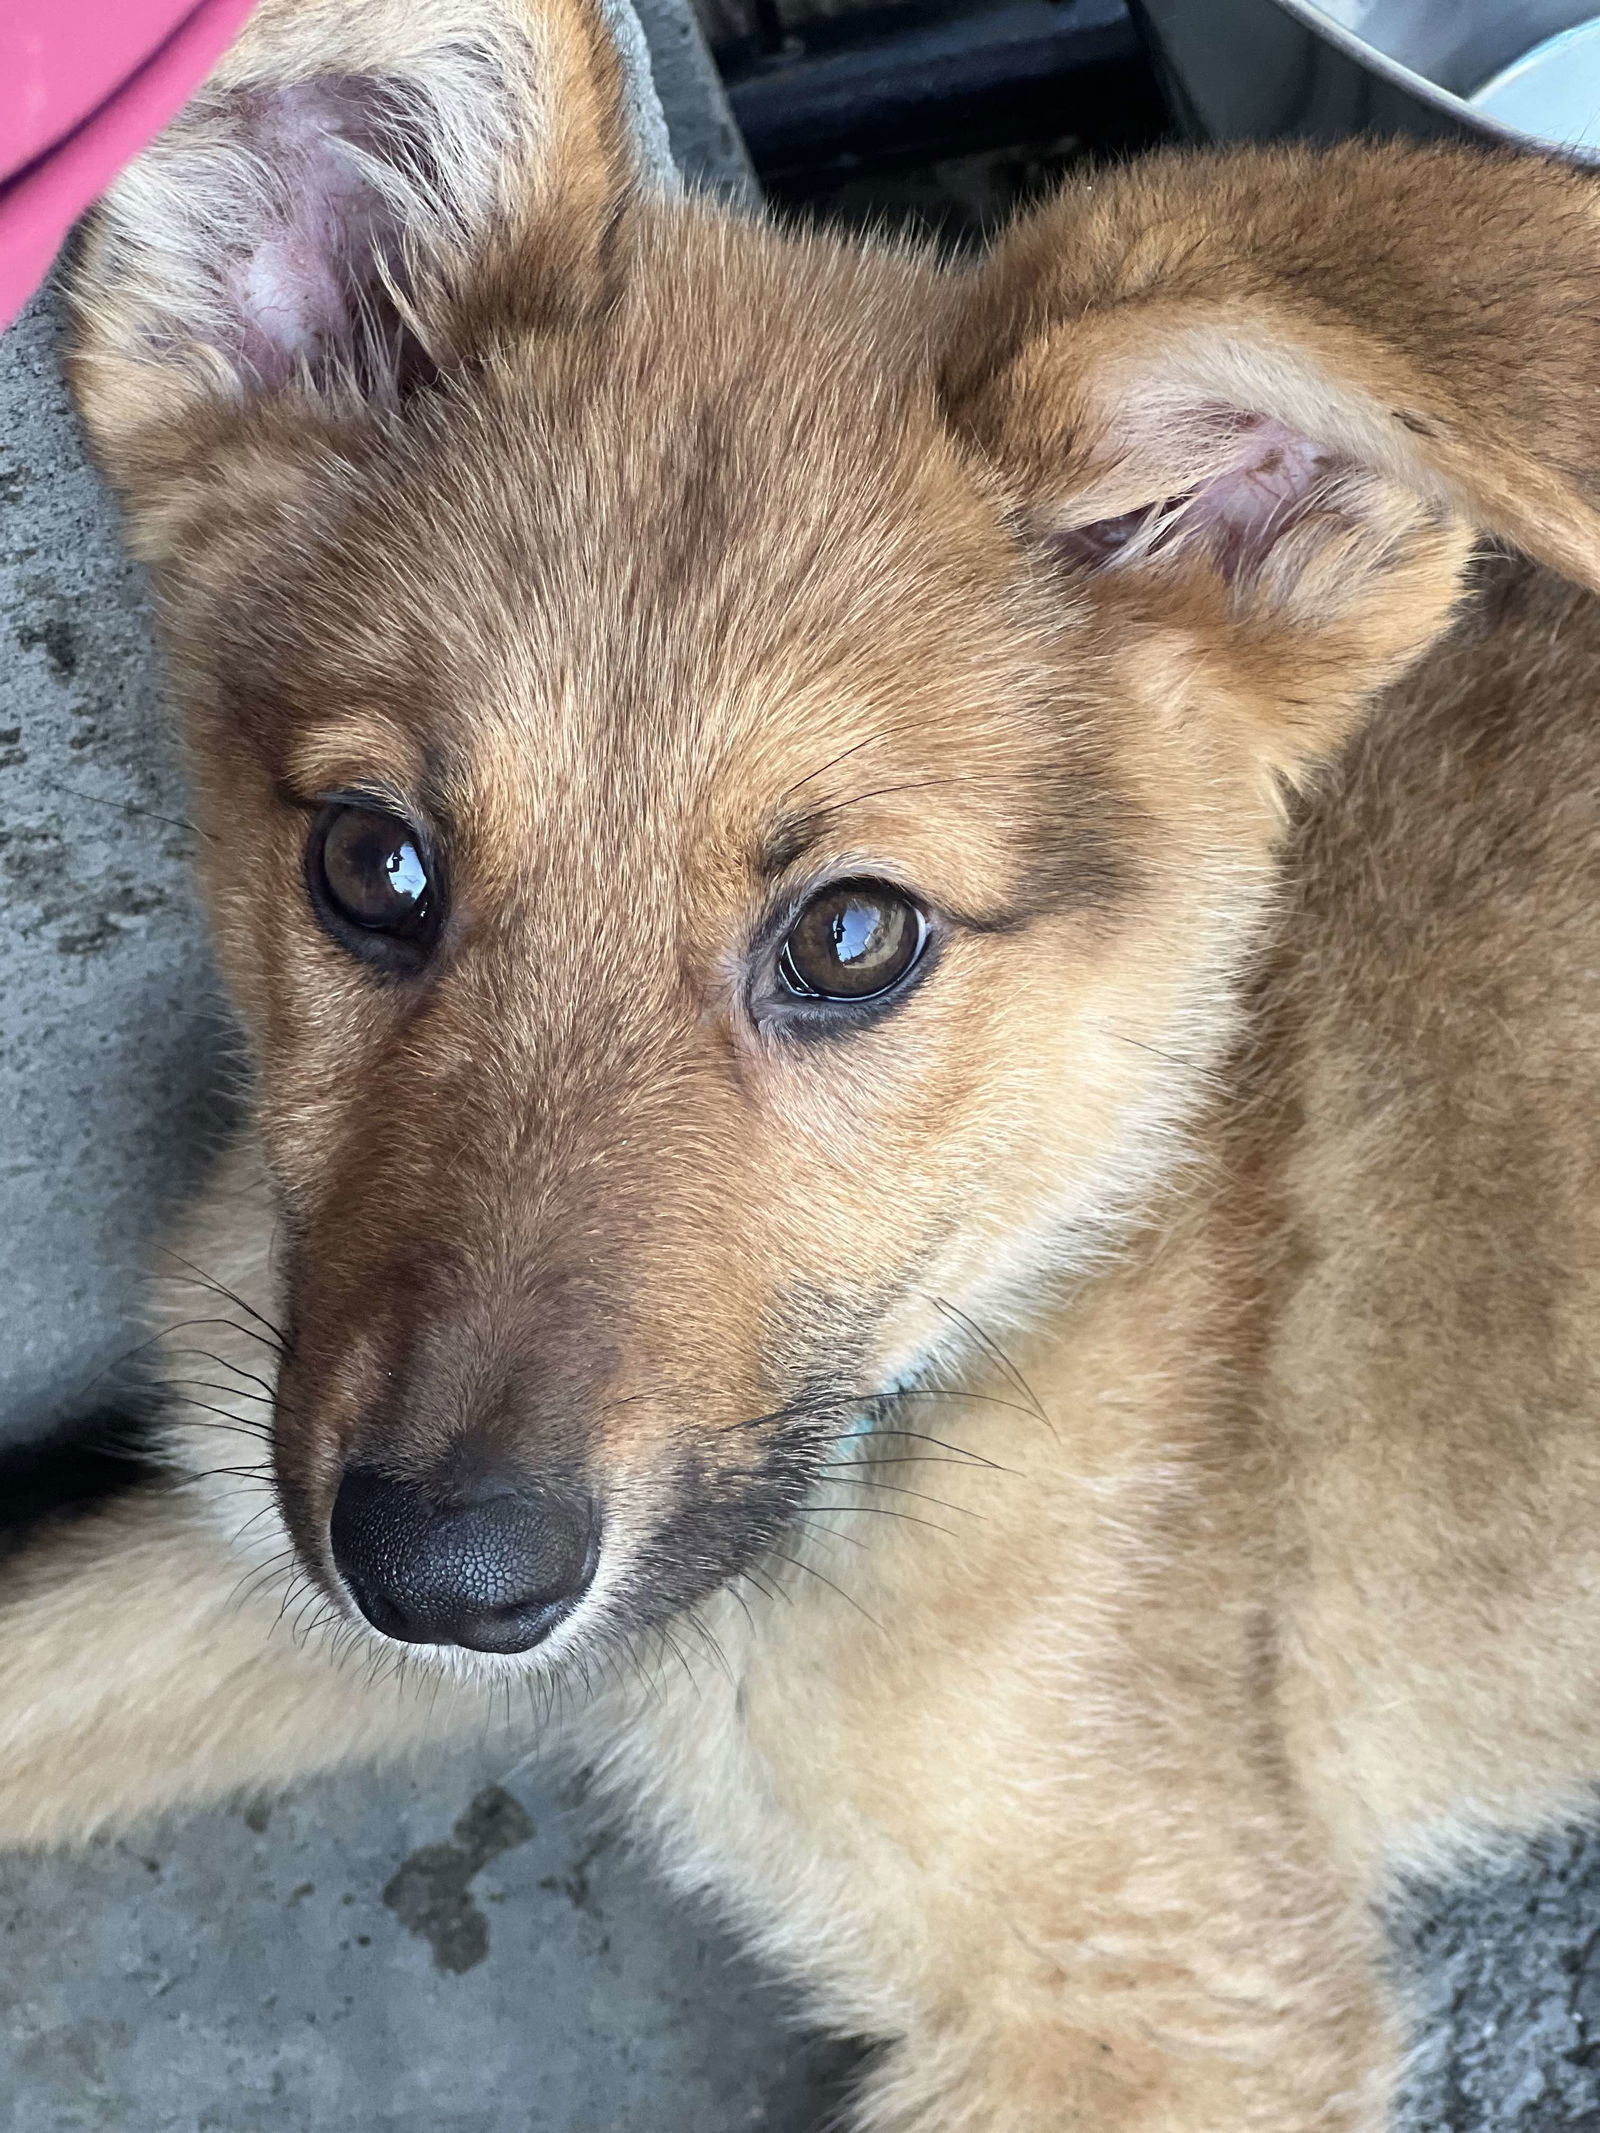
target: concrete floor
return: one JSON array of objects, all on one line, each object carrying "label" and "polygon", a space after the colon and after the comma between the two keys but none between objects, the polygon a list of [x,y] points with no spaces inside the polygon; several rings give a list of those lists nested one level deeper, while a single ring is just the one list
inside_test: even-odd
[{"label": "concrete floor", "polygon": [[[645,2133],[805,2133],[826,2109],[837,2056],[790,2033],[783,2001],[706,1921],[673,1904],[570,1795],[488,1753],[414,1778],[317,1784],[282,1802],[204,1815],[70,1859],[0,1860],[0,2127],[19,2133]],[[113,517],[74,440],[55,370],[52,321],[42,306],[0,343],[0,894],[6,928],[0,1081],[0,1434],[21,1433],[94,1404],[98,1374],[127,1350],[144,1243],[214,1136],[224,1033],[186,880],[182,793],[139,581],[118,550]],[[1405,2133],[1547,2133],[1600,2124],[1600,1843],[1576,1834],[1456,1893],[1425,1892],[1397,1934],[1397,1961],[1417,2010],[1418,2058],[1404,2117]],[[650,29],[676,154],[720,183],[739,184],[740,162],[686,14],[670,0],[649,0]]]},{"label": "concrete floor", "polygon": [[1476,1872],[1453,1888],[1419,1887],[1395,1921],[1396,1970],[1413,2016],[1414,2058],[1395,2133],[1600,2133],[1600,1831],[1579,1828],[1556,1833],[1508,1858],[1498,1870]]},{"label": "concrete floor", "polygon": [[484,2133],[806,2133],[823,2111],[827,2055],[786,2030],[781,1996],[762,1984],[707,1921],[682,1914],[571,1797],[504,1773],[505,1756],[415,1781],[318,1785],[281,1801],[195,1817],[142,1840],[104,1845],[75,1860],[0,1861],[0,2125],[26,2133]]}]

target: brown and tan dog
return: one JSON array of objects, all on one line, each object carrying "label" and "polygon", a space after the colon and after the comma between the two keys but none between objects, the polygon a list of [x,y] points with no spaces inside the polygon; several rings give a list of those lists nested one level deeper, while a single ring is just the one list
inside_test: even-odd
[{"label": "brown and tan dog", "polygon": [[1402,2046],[1382,1992],[1374,1902],[1393,1865],[1568,1811],[1600,1776],[1600,1199],[1593,1097],[1600,1021],[1600,194],[1570,171],[1438,148],[1171,158],[1068,190],[974,267],[776,229],[636,181],[611,52],[581,0],[271,0],[217,82],[114,192],[82,265],[78,392],[160,593],[189,730],[216,937],[259,1064],[253,1130],[196,1214],[183,1254],[230,1296],[171,1295],[175,1478],[40,1541],[8,1567],[0,1637],[0,1840],[53,1843],[161,1806],[410,1746],[526,1686],[601,1767],[683,1882],[714,1891],[834,2025],[887,2042],[855,2121],[871,2133],[1376,2133]]}]

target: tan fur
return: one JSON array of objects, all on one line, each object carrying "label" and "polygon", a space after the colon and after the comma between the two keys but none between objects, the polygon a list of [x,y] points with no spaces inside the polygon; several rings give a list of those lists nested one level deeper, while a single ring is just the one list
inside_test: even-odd
[{"label": "tan fur", "polygon": [[[861,2133],[1377,2133],[1403,2043],[1381,1987],[1374,1903],[1392,1866],[1569,1811],[1600,1776],[1596,901],[1599,243],[1591,182],[1543,164],[1401,148],[1163,160],[1068,192],[966,272],[634,192],[608,63],[583,8],[265,6],[244,57],[113,198],[85,270],[79,391],[161,589],[189,726],[217,939],[259,1060],[255,1122],[191,1224],[166,1302],[175,1484],[15,1562],[0,1648],[0,1839],[53,1843],[148,1809],[447,1734],[520,1678],[656,1839],[672,1874],[724,1902],[832,2024],[889,2043],[857,2111]],[[227,292],[203,211],[236,86],[379,65],[446,83],[470,47],[502,129],[470,199],[423,157],[400,296],[440,374],[409,390],[376,342],[261,387],[213,341]],[[327,1556],[328,1505],[352,1448],[419,1471],[470,1422],[529,1460],[580,1461],[606,1505],[595,1592],[528,1661],[403,1654],[358,1623]],[[785,1039],[747,1004],[751,943],[773,898],[849,872],[887,875],[949,915],[936,968],[891,1015],[849,1037]],[[436,975],[386,989],[319,932],[298,884],[308,811],[354,782],[447,826],[455,929]],[[773,1427],[811,1399],[837,1441],[780,1544],[716,1567]],[[1591,589],[1468,548],[1490,532]],[[399,1682],[337,1665],[345,1648],[409,1659]],[[150,189],[162,169],[199,203],[181,229]],[[436,93],[406,106],[459,154]],[[865,1436],[850,1412],[900,1385]]]}]

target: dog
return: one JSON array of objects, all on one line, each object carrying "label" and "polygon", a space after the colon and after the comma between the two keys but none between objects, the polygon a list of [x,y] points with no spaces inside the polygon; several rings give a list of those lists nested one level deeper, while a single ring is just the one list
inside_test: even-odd
[{"label": "dog", "polygon": [[408,1751],[527,1698],[527,1726],[585,1758],[682,1886],[711,1893],[829,2026],[878,2044],[853,2110],[859,2133],[1378,2133],[1405,2048],[1374,1915],[1388,1876],[1583,1809],[1600,1768],[1600,1144],[1596,1132],[1600,589],[1600,193],[1557,163],[1434,145],[1175,153],[1070,184],[973,262],[783,227],[640,179],[612,48],[586,0],[268,0],[216,78],[103,204],[77,265],[76,396],[156,586],[191,752],[203,891],[254,1062],[250,1121],[178,1241],[159,1308],[172,1398],[162,1465],[114,1501],[40,1525],[6,1564],[0,1635],[0,1840],[55,1845],[169,1806]]}]

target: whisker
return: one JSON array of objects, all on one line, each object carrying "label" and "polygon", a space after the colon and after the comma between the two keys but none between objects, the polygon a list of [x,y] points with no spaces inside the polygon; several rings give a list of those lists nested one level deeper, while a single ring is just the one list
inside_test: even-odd
[{"label": "whisker", "polygon": [[793,1526],[806,1534],[814,1541],[824,1546],[830,1546],[836,1543],[845,1543],[862,1549],[867,1545],[860,1537],[816,1526],[802,1515],[796,1515],[792,1521]]},{"label": "whisker", "polygon": [[159,1247],[167,1257],[185,1268],[202,1286],[234,1303],[260,1326],[265,1328],[288,1350],[291,1344],[285,1331],[226,1285],[171,1248]]},{"label": "whisker", "polygon": [[764,1414],[721,1426],[719,1433],[723,1434],[766,1427],[797,1418],[820,1415],[842,1418],[852,1410],[854,1404],[847,1397],[833,1393],[802,1396],[784,1406]]},{"label": "whisker", "polygon": [[[832,1459],[829,1463],[829,1471],[849,1471],[856,1468],[905,1464],[924,1466],[932,1464],[945,1464],[954,1466],[959,1470],[964,1469],[974,1462],[958,1457],[912,1453],[908,1454],[887,1453],[871,1455],[862,1460]],[[1010,1469],[995,1467],[993,1462],[983,1461],[982,1465],[995,1471],[1010,1473]]]},{"label": "whisker", "polygon": [[[270,1404],[265,1395],[243,1391],[237,1387],[206,1381],[168,1378],[161,1380],[162,1389],[174,1392],[201,1390],[215,1392],[226,1398],[236,1399],[253,1404]],[[268,1426],[264,1421],[255,1425],[265,1431]],[[241,1421],[250,1419],[242,1416]]]},{"label": "whisker", "polygon": [[230,1596],[228,1605],[242,1604],[261,1586],[275,1577],[292,1573],[297,1560],[296,1552],[291,1543],[263,1564],[246,1571],[236,1584]]},{"label": "whisker", "polygon": [[215,1363],[239,1377],[260,1388],[260,1397],[275,1403],[278,1397],[277,1385],[227,1358],[199,1348],[187,1348],[171,1352],[200,1356]]},{"label": "whisker", "polygon": [[263,1506],[239,1527],[234,1535],[236,1542],[261,1519],[269,1515],[278,1508],[275,1495],[274,1500]]},{"label": "whisker", "polygon": [[1036,1407],[976,1390],[960,1387],[907,1386],[868,1396],[874,1400],[891,1401],[918,1399],[941,1399],[998,1408],[1004,1411],[1021,1413],[1037,1418]]},{"label": "whisker", "polygon": [[870,745],[879,737],[873,733],[868,733],[786,788],[779,798],[785,799]]},{"label": "whisker", "polygon": [[788,1594],[780,1585],[766,1580],[763,1573],[759,1572],[755,1566],[747,1566],[737,1574],[741,1580],[746,1580],[753,1584],[759,1593],[771,1601],[781,1597],[785,1602],[792,1605],[792,1595]]},{"label": "whisker", "polygon": [[811,1575],[830,1589],[881,1632],[884,1626],[857,1600],[834,1581],[813,1565],[805,1562],[802,1558],[791,1556],[778,1549],[769,1549],[767,1554]]},{"label": "whisker", "polygon": [[913,1514],[886,1507],[855,1504],[843,1505],[813,1503],[807,1508],[816,1513],[834,1513],[840,1515],[873,1515],[897,1519],[929,1528],[953,1538],[958,1537],[954,1530]]},{"label": "whisker", "polygon": [[281,1355],[288,1352],[279,1341],[253,1327],[232,1319],[213,1315],[195,1317],[170,1324],[158,1330],[136,1349],[130,1351],[126,1360],[152,1346],[169,1339],[172,1334],[194,1327],[215,1326],[252,1339]]},{"label": "whisker", "polygon": [[184,1394],[180,1406],[220,1418],[223,1426],[228,1429],[251,1437],[257,1441],[267,1441],[270,1435],[265,1425],[257,1422],[252,1418],[234,1416],[231,1410],[194,1399],[191,1395]]},{"label": "whisker", "polygon": [[875,798],[896,796],[900,794],[952,786],[958,783],[966,784],[982,782],[978,779],[958,780],[946,777],[907,781],[859,792],[847,798],[808,810],[808,814],[815,817],[828,816],[855,807]]},{"label": "whisker", "polygon": [[[897,1438],[934,1445],[941,1450],[955,1455],[958,1463],[966,1463],[984,1467],[997,1472],[1007,1473],[1015,1471],[968,1449],[926,1433],[908,1429],[901,1426],[875,1423],[870,1433],[872,1437]],[[1029,1412],[1018,1408],[1018,1412]]]},{"label": "whisker", "polygon": [[216,837],[186,818],[176,818],[122,799],[92,794],[48,780],[41,780],[41,788],[84,802],[127,814],[154,820],[166,826],[177,828],[208,841],[219,842]]},{"label": "whisker", "polygon": [[[891,1483],[863,1478],[855,1481],[850,1485],[873,1488],[890,1493],[895,1493],[914,1498],[959,1515],[982,1520],[984,1515],[974,1508],[931,1497],[924,1492]],[[867,1464],[871,1462],[835,1462],[829,1469],[830,1476],[853,1465]]]},{"label": "whisker", "polygon": [[699,1637],[726,1680],[732,1685],[735,1677],[719,1642],[700,1619],[697,1611],[691,1608],[682,1618],[686,1628],[690,1629]]},{"label": "whisker", "polygon": [[995,1340],[967,1314],[945,1299],[935,1296],[930,1298],[935,1307],[961,1324],[997,1362],[1011,1383],[1022,1393],[1036,1419],[1055,1435],[1055,1430],[1032,1388],[1016,1365]]},{"label": "whisker", "polygon": [[218,1319],[196,1319],[180,1322],[152,1333],[108,1362],[79,1387],[77,1397],[81,1403],[108,1377],[132,1364],[166,1340],[171,1333],[183,1330],[192,1325],[223,1325],[234,1331],[249,1333],[251,1329],[237,1326],[233,1321]]},{"label": "whisker", "polygon": [[698,1695],[700,1691],[700,1685],[686,1656],[667,1625],[663,1624],[658,1626],[658,1633],[678,1661],[691,1685]]},{"label": "whisker", "polygon": [[310,1585],[309,1575],[296,1560],[295,1574],[291,1579],[274,1625],[282,1621],[285,1613],[299,1586]]},{"label": "whisker", "polygon": [[1118,1041],[1156,1057],[1165,1063],[1186,1072],[1194,1070],[1194,1062],[1186,1061],[1145,1041],[1135,1039],[1107,1024],[1102,1024],[1104,1031]]}]

